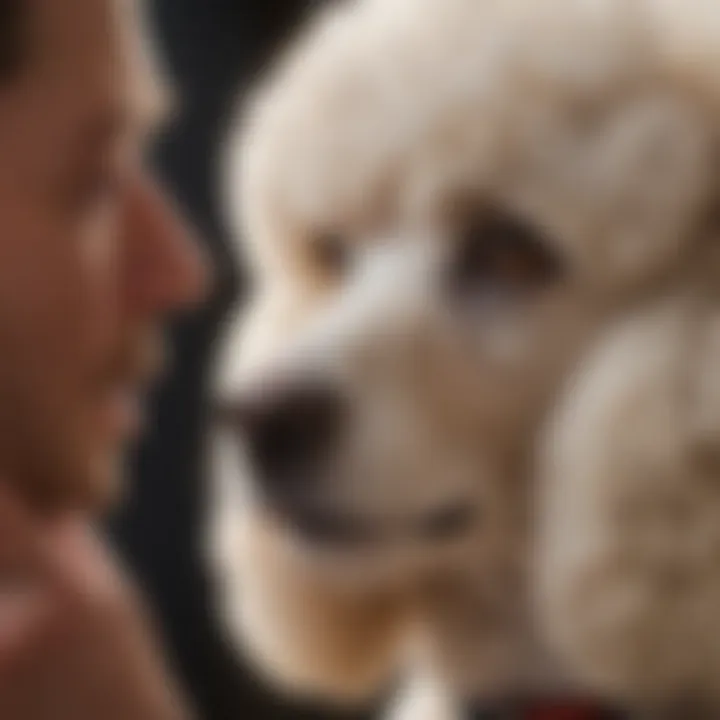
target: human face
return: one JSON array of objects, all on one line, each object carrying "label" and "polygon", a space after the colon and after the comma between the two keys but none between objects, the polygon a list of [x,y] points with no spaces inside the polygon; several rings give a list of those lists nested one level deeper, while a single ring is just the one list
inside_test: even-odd
[{"label": "human face", "polygon": [[64,0],[60,2],[26,1],[30,29],[23,72],[0,89],[0,359],[0,476],[17,484],[32,502],[47,509],[99,507],[107,502],[115,490],[120,450],[140,426],[140,392],[157,370],[158,328],[166,316],[200,300],[206,279],[199,252],[163,194],[141,167],[142,144],[148,130],[149,110],[157,94],[140,51],[139,30],[131,0]]}]

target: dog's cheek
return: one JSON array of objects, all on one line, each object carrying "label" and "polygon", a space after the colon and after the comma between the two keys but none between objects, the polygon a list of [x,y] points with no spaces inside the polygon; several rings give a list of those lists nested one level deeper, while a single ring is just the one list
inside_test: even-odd
[{"label": "dog's cheek", "polygon": [[548,639],[579,679],[608,694],[641,707],[657,708],[667,702],[693,694],[717,699],[720,690],[720,623],[717,612],[720,602],[720,482],[698,468],[694,453],[697,424],[692,388],[700,376],[696,354],[700,347],[691,343],[694,318],[679,307],[670,307],[630,323],[597,352],[573,386],[546,440],[544,476],[540,487],[539,508],[538,596],[539,614]]},{"label": "dog's cheek", "polygon": [[217,433],[213,440],[213,468],[205,553],[213,584],[213,599],[220,626],[239,655],[245,656],[262,680],[291,694],[356,704],[373,694],[393,672],[406,613],[404,600],[399,595],[379,592],[364,596],[336,590],[312,572],[312,568],[301,562],[288,543],[252,503],[242,479],[243,468],[238,467],[234,445]]}]

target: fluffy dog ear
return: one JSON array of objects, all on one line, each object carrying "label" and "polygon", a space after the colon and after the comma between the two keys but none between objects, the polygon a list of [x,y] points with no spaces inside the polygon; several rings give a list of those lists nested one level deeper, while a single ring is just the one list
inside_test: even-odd
[{"label": "fluffy dog ear", "polygon": [[690,389],[689,408],[689,440],[688,459],[696,473],[706,478],[709,483],[716,484],[720,491],[720,292],[717,297],[710,299],[711,304],[697,321],[692,356],[689,360],[690,370],[687,382]]},{"label": "fluffy dog ear", "polygon": [[546,460],[539,504],[538,600],[541,620],[551,642],[574,671],[595,688],[653,712],[674,700],[691,697],[716,703],[720,697],[720,485],[720,305],[710,309],[680,298],[628,322],[593,354],[572,386],[543,447]]}]

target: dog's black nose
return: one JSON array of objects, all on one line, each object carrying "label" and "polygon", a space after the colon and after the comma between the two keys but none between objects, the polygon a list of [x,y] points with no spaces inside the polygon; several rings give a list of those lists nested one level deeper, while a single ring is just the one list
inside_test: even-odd
[{"label": "dog's black nose", "polygon": [[290,492],[301,489],[301,485],[313,482],[326,467],[339,440],[345,416],[345,405],[339,392],[328,383],[304,381],[271,388],[234,402],[222,409],[221,418],[225,425],[229,422],[240,432],[246,443],[249,456],[261,486],[272,492]]}]

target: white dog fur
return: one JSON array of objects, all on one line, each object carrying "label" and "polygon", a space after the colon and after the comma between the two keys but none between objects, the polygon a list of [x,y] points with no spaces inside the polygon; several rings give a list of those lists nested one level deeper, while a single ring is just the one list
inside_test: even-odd
[{"label": "white dog fur", "polygon": [[[351,400],[352,430],[322,503],[392,529],[384,543],[354,550],[306,544],[254,499],[252,469],[240,465],[236,436],[224,429],[214,437],[216,468],[211,554],[221,582],[221,609],[229,630],[265,672],[295,692],[358,701],[402,671],[416,689],[396,711],[408,718],[458,718],[460,700],[559,685],[584,687],[640,708],[660,709],[691,695],[720,709],[720,281],[717,162],[720,136],[720,8],[714,0],[359,0],[334,5],[316,19],[266,81],[234,132],[229,193],[255,282],[250,306],[232,319],[218,377],[217,394],[234,400],[276,377],[311,372],[331,379]],[[561,278],[527,296],[471,288],[458,301],[442,282],[469,217],[485,207],[499,207],[533,224],[561,262]],[[423,516],[454,502],[475,510],[477,522],[451,542],[425,543],[405,530]],[[326,232],[342,237],[352,258],[350,270],[336,274],[320,261],[317,242]]]}]

